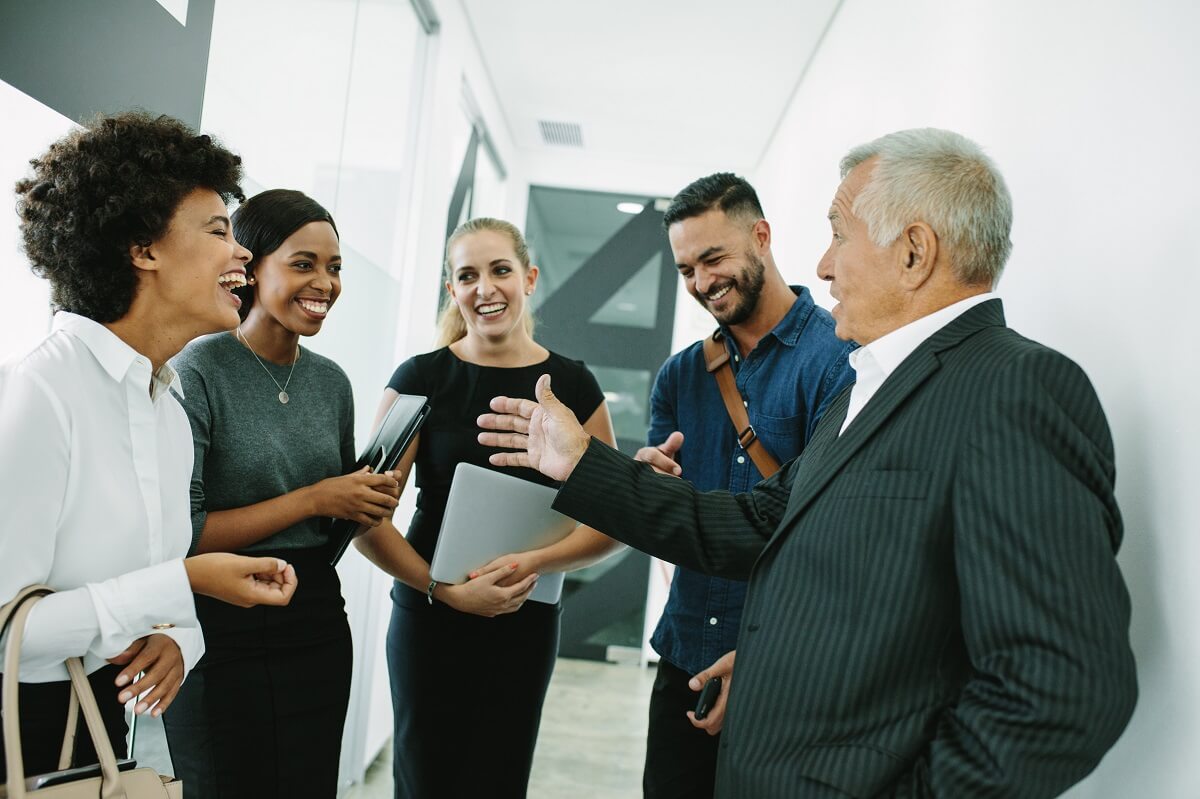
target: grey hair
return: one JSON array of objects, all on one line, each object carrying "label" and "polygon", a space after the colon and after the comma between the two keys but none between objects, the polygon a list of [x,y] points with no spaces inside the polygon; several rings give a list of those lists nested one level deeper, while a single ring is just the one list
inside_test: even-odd
[{"label": "grey hair", "polygon": [[955,132],[925,127],[892,133],[852,149],[839,163],[842,179],[855,167],[872,158],[878,158],[869,181],[854,201],[852,212],[866,223],[871,240],[880,247],[893,243],[912,222],[923,221],[932,228],[948,251],[958,280],[971,286],[986,283],[994,288],[1011,251],[1012,201],[999,170],[976,143]]}]

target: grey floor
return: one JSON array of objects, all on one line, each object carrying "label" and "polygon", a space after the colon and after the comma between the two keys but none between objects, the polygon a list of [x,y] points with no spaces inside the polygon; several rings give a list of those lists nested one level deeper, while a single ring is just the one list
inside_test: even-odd
[{"label": "grey floor", "polygon": [[[558,659],[545,704],[528,795],[529,799],[629,799],[640,796],[640,778],[645,746],[646,710],[655,670],[631,665],[567,659]],[[169,773],[171,769],[160,720],[139,719],[135,747],[138,762]],[[343,799],[388,799],[392,796],[391,747],[387,745],[368,771],[364,784],[354,786]]]},{"label": "grey floor", "polygon": [[[529,799],[630,799],[641,795],[641,772],[645,746],[646,711],[655,670],[636,666],[559,658],[557,662],[546,699],[528,794]],[[345,799],[391,799],[392,790],[390,746],[386,748],[368,771],[364,784],[352,788]]]}]

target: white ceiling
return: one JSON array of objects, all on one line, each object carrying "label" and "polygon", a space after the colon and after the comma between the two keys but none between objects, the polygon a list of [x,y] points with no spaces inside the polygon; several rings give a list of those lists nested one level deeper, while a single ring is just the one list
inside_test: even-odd
[{"label": "white ceiling", "polygon": [[542,144],[537,120],[579,123],[586,154],[602,157],[687,164],[722,164],[745,170],[756,166],[806,66],[840,0],[492,0],[462,0],[512,137],[518,147],[532,152],[565,149]]}]

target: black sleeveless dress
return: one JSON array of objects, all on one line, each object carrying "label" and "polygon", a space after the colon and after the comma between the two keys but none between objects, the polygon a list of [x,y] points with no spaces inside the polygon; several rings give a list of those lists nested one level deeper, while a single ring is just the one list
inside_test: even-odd
[{"label": "black sleeveless dress", "polygon": [[[458,612],[441,603],[429,604],[425,595],[397,582],[392,590],[393,608],[387,647],[395,719],[394,770],[397,797],[468,796],[525,797],[542,706],[557,652],[560,607],[527,601],[517,613],[488,618]],[[477,416],[489,411],[489,400],[498,395],[532,398],[538,376],[550,373],[554,393],[585,423],[604,401],[599,385],[583,364],[553,353],[541,364],[515,368],[483,367],[460,360],[447,347],[408,360],[396,370],[388,386],[398,392],[428,396],[433,410],[421,433],[415,464],[417,507],[406,538],[426,561],[432,560],[455,466],[461,461],[501,471],[487,462],[492,450],[477,443]],[[557,484],[531,469],[503,469],[509,474],[546,485]]]}]

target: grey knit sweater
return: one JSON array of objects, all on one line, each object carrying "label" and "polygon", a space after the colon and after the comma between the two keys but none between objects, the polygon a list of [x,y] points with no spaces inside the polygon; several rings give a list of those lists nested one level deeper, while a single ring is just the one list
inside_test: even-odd
[{"label": "grey knit sweater", "polygon": [[[355,461],[353,434],[354,417],[352,392],[348,378],[336,363],[303,347],[287,388],[289,402],[285,405],[278,400],[279,389],[266,372],[284,386],[292,366],[280,366],[263,360],[261,366],[232,333],[220,333],[194,340],[172,362],[185,389],[181,402],[191,422],[195,453],[191,492],[194,552],[209,511],[244,507],[350,471]],[[308,518],[246,548],[246,552],[307,548],[326,544],[323,518]]]}]

